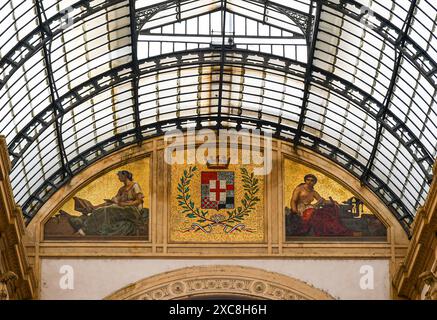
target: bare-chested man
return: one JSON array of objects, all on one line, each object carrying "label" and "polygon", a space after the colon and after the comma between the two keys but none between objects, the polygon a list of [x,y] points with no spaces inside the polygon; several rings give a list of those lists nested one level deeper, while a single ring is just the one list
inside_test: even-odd
[{"label": "bare-chested man", "polygon": [[[314,208],[322,204],[326,204],[330,202],[321,197],[318,192],[314,190],[314,187],[317,182],[316,176],[312,174],[307,174],[304,178],[304,182],[297,186],[293,192],[293,194],[290,203],[291,212],[301,215],[309,208]],[[316,199],[316,203],[312,202]]]},{"label": "bare-chested man", "polygon": [[330,200],[326,200],[320,196],[318,192],[313,189],[317,181],[316,175],[308,174],[304,178],[304,182],[297,186],[293,192],[292,198],[290,202],[291,212],[300,216],[301,218],[301,223],[298,234],[303,235],[311,233],[317,236],[335,235],[337,236],[341,235],[348,236],[353,235],[353,232],[349,230],[343,225],[336,209],[331,205],[338,206],[338,203],[330,198]]}]

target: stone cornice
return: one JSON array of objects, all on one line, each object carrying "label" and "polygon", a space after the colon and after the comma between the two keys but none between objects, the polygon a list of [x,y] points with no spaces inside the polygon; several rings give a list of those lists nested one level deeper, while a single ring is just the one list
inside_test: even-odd
[{"label": "stone cornice", "polygon": [[180,269],[149,277],[127,286],[106,297],[107,300],[160,300],[179,299],[214,295],[225,296],[248,296],[259,299],[278,300],[327,300],[334,299],[331,295],[304,282],[281,274],[250,267],[213,265],[215,266],[199,266]]}]

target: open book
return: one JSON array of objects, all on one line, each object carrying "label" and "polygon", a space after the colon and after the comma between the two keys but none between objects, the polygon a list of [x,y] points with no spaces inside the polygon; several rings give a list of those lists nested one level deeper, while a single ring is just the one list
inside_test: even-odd
[{"label": "open book", "polygon": [[74,201],[74,209],[77,211],[82,213],[86,215],[90,213],[94,210],[94,208],[91,202],[85,199],[80,198],[76,197],[73,197]]}]

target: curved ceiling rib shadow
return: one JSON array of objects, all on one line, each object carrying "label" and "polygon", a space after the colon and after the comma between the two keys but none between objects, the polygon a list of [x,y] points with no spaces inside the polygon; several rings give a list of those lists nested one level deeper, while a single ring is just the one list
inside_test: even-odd
[{"label": "curved ceiling rib shadow", "polygon": [[[99,158],[126,145],[161,134],[173,128],[212,127],[223,122],[226,126],[251,127],[273,132],[274,136],[313,149],[343,166],[379,195],[406,228],[412,222],[417,207],[423,203],[429,188],[434,160],[437,153],[437,63],[437,38],[432,32],[436,27],[437,9],[426,0],[398,2],[378,0],[371,1],[295,0],[290,1],[234,0],[167,1],[158,3],[147,0],[76,1],[59,0],[54,3],[43,0],[24,0],[17,5],[10,1],[0,9],[5,17],[0,23],[5,32],[0,37],[0,131],[6,135],[13,164],[12,181],[15,195],[29,221],[36,212],[41,203],[74,175]],[[227,9],[227,17],[220,34],[221,45],[204,43],[205,36],[213,38],[212,30],[202,30],[223,8]],[[152,48],[156,41],[151,37],[154,33],[174,37]],[[196,25],[198,30],[187,31],[187,21]],[[252,42],[257,37],[264,46]],[[181,42],[185,41],[185,50],[180,50]],[[64,22],[66,9],[70,20]],[[243,34],[235,25],[244,26]],[[226,40],[236,41],[224,46]],[[186,40],[187,36],[199,38]]]}]

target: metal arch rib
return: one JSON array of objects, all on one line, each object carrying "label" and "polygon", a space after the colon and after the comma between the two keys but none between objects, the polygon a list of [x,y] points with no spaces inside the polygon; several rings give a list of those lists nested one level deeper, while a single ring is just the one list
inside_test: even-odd
[{"label": "metal arch rib", "polygon": [[[311,76],[313,71],[314,65],[313,65],[316,47],[319,28],[319,24],[321,17],[322,6],[320,2],[317,2],[315,22],[314,23],[314,31],[311,42],[308,55],[306,67],[306,71],[304,81],[304,88],[302,102],[301,111],[300,115],[296,134],[294,138],[294,145],[297,146],[300,138],[302,134],[304,122],[310,91],[311,80]],[[311,11],[312,9],[313,1],[311,1]]]},{"label": "metal arch rib", "polygon": [[302,32],[303,35],[307,35],[309,27],[313,24],[314,19],[312,16],[306,15],[291,9],[286,9],[280,8],[279,11],[281,12],[293,21],[299,28]]},{"label": "metal arch rib", "polygon": [[218,114],[217,129],[221,129],[222,125],[221,117],[222,113],[223,89],[223,83],[224,71],[226,60],[225,49],[226,27],[226,12],[227,0],[221,0],[222,2],[221,9],[222,7],[221,26],[222,31],[221,36],[222,40],[221,44],[220,53],[220,63],[219,80],[218,107]]},{"label": "metal arch rib", "polygon": [[[57,147],[59,151],[61,165],[64,173],[63,179],[67,178],[64,176],[71,176],[71,171],[68,165],[68,161],[65,150],[64,145],[62,138],[62,132],[61,125],[58,121],[57,116],[58,112],[62,113],[62,109],[58,102],[58,94],[57,89],[53,75],[50,53],[51,42],[49,41],[46,43],[43,42],[46,33],[41,32],[41,39],[43,43],[43,52],[45,68],[47,73],[47,78],[49,86],[50,94],[51,98],[53,102],[52,107],[53,117],[55,118],[54,122],[55,126],[56,134]],[[44,9],[41,2],[39,2],[43,0],[36,0],[35,2],[36,8],[39,24],[42,30],[43,21]],[[52,34],[51,29],[47,29],[47,32],[50,36],[51,32]]]},{"label": "metal arch rib", "polygon": [[397,55],[393,68],[392,76],[389,85],[384,101],[377,115],[377,118],[380,119],[380,124],[378,128],[371,154],[368,160],[365,170],[360,178],[360,182],[364,182],[368,177],[376,157],[376,153],[380,144],[381,139],[382,135],[383,124],[388,113],[394,90],[398,76],[398,71],[402,61],[403,55],[403,49],[405,45],[405,38],[408,31],[410,27],[413,14],[414,10],[416,6],[416,0],[412,0],[410,6],[407,18],[402,32],[399,39],[398,38],[399,45],[397,48],[399,52],[394,51]]},{"label": "metal arch rib", "polygon": [[[43,45],[59,34],[63,32],[62,26],[66,15],[62,12],[60,12],[45,21],[22,39],[7,53],[0,60],[0,90],[15,72],[30,58],[37,52],[42,49]],[[73,9],[82,8],[86,10],[71,19],[74,24],[93,14],[122,2],[126,2],[126,0],[109,0],[101,2],[94,6],[89,0],[81,0],[71,5]],[[149,19],[155,14],[173,4],[186,2],[190,0],[173,0],[142,8],[136,9],[136,22],[137,30],[140,30]],[[277,10],[286,10],[291,14],[290,18],[296,23],[292,16],[304,18],[306,14],[297,10],[280,5],[267,2],[268,6],[272,6]],[[46,31],[50,29],[50,25],[55,25],[59,27],[49,33]],[[39,38],[40,33],[44,33],[43,39]],[[256,2],[262,3],[262,0],[252,0]],[[14,60],[15,56],[19,60]]]},{"label": "metal arch rib", "polygon": [[[388,121],[383,121],[383,119],[378,117],[377,113],[372,112],[372,109],[366,105],[372,105],[376,106],[383,111],[384,105],[367,93],[355,85],[343,79],[338,76],[317,67],[314,67],[314,72],[322,74],[325,78],[324,80],[318,79],[313,77],[312,82],[329,89],[360,106],[365,112],[373,117],[381,126],[387,130],[400,141],[403,146],[408,150],[413,158],[418,164],[429,183],[432,177],[423,164],[425,162],[431,168],[434,162],[432,157],[423,144],[406,124],[400,120],[398,116],[390,110],[386,110],[386,116],[395,124],[391,127]],[[400,138],[405,135],[412,138],[408,141],[404,141]],[[341,83],[343,88],[335,85],[335,82]],[[362,96],[362,100],[357,99],[356,96]],[[422,156],[420,157],[416,156],[416,152]]]},{"label": "metal arch rib", "polygon": [[139,103],[138,99],[139,75],[139,69],[137,39],[137,25],[135,7],[135,0],[129,0],[129,13],[130,21],[131,45],[132,67],[133,73],[132,80],[133,98],[134,120],[136,131],[136,138],[140,144],[142,140],[140,128],[140,122]]},{"label": "metal arch rib", "polygon": [[[50,41],[56,36],[64,31],[62,28],[65,14],[60,12],[45,21],[22,39],[0,60],[0,90],[15,72],[29,59],[36,53],[43,48],[44,45]],[[124,2],[127,0],[108,0],[93,7],[89,0],[81,0],[70,6],[74,9],[82,7],[87,10],[72,18],[73,24],[78,22],[89,16],[118,3]],[[50,25],[58,26],[57,29],[49,31],[50,29]],[[19,60],[13,60],[15,55]],[[43,37],[39,37],[42,32]],[[6,74],[6,69],[9,72]]]},{"label": "metal arch rib", "polygon": [[[135,143],[135,141],[125,142],[124,139],[135,136],[135,129],[118,134],[93,146],[71,160],[70,166],[81,163],[73,173],[77,174],[91,164],[113,152]],[[42,205],[61,185],[55,185],[50,181],[55,181],[60,172],[58,171],[46,180],[29,198],[23,205],[23,214],[28,218],[26,222],[27,224],[38,211]],[[378,186],[366,185],[377,194],[382,190],[389,195],[392,200],[386,200],[386,198],[381,196],[381,200],[391,209],[392,213],[398,220],[408,235],[409,233],[408,223],[404,220],[406,216],[413,218],[401,201],[391,189],[376,176],[371,176]],[[364,169],[364,166],[339,148],[332,145],[304,132],[303,136],[312,141],[312,145],[301,145],[314,151],[345,167],[338,158],[346,159],[349,166],[355,166]],[[277,131],[295,133],[295,129],[284,126],[280,124],[252,118],[244,118],[226,115],[221,118],[227,121],[236,123],[257,124],[261,121],[263,125],[271,126]],[[171,125],[177,125],[180,121],[191,120],[193,118],[182,118],[178,119],[171,119],[163,121],[158,124],[161,127]],[[217,116],[197,116],[198,121],[213,121],[217,120]],[[141,127],[141,130],[154,129],[156,124],[154,123]],[[100,155],[92,159],[91,161],[87,160],[87,155],[100,153]],[[393,206],[396,203],[403,213],[402,217]],[[114,145],[116,146],[109,151],[105,151],[105,146]],[[163,134],[158,132],[149,136],[150,139]],[[291,140],[281,136],[280,139],[291,142]],[[213,126],[209,127],[201,127],[214,129],[216,127]],[[348,168],[347,168],[353,175],[358,176]],[[324,150],[330,149],[329,154]],[[45,196],[40,196],[41,192]]]},{"label": "metal arch rib", "polygon": [[[429,83],[433,85],[433,87],[437,89],[437,62],[421,47],[405,32],[400,29],[391,22],[374,11],[372,16],[378,21],[378,25],[374,25],[373,31],[375,32],[395,47],[399,49],[400,44],[397,40],[401,38],[405,40],[405,46],[412,50],[414,49],[414,53],[410,54],[407,50],[403,49],[404,56],[419,70],[420,74],[426,78]],[[339,2],[335,2],[331,0],[318,0],[325,6],[335,10],[361,23],[362,21],[363,14],[358,14],[352,10],[347,8],[348,5],[360,9],[364,6],[363,5],[354,0],[342,0]],[[393,39],[390,35],[393,31],[397,35],[397,39]],[[427,64],[431,65],[428,69],[424,69]]]},{"label": "metal arch rib", "polygon": [[[266,0],[252,0],[252,1],[273,9],[285,15],[296,24],[297,27],[301,30],[303,35],[306,35],[308,30],[309,25],[313,24],[314,19],[313,15],[296,9],[292,7],[288,7],[281,4]],[[312,6],[312,3],[309,5]]]},{"label": "metal arch rib", "polygon": [[162,3],[161,3],[137,9],[135,13],[136,29],[138,31],[140,31],[149,20],[160,11],[164,10],[169,7],[174,3],[175,3],[175,0],[174,0],[166,2]]},{"label": "metal arch rib", "polygon": [[[314,18],[309,14],[301,11],[294,8],[285,6],[281,4],[266,0],[252,0],[249,2],[253,2],[265,7],[265,8],[269,7],[277,12],[281,13],[288,17],[302,32],[303,36],[307,34],[308,24],[312,24]],[[177,5],[179,6],[185,2],[192,1],[190,0],[171,0],[169,1],[163,2],[156,4],[137,9],[136,15],[137,23],[138,30],[141,30],[148,21],[155,15],[160,11],[164,10],[168,8],[173,5]],[[223,8],[219,8],[207,12],[221,11]],[[187,18],[182,19],[178,19],[177,21],[186,20]],[[233,12],[230,9],[229,12]],[[154,27],[160,27],[159,25]]]},{"label": "metal arch rib", "polygon": [[[228,8],[227,11],[232,14],[238,16],[258,22],[286,32],[291,32],[290,30],[277,25],[272,24],[267,21],[264,21],[256,17],[252,17],[248,15],[244,14],[240,12],[236,12]],[[142,29],[137,31],[139,35],[151,35],[150,31],[156,28],[159,28],[174,24],[174,21],[170,22],[167,22],[163,24],[149,28]],[[199,14],[186,17],[181,19],[180,21],[186,21],[193,18],[212,13],[221,11],[221,8],[217,8],[210,11]],[[299,33],[293,33],[293,38],[298,39],[307,39],[307,34],[303,35]],[[200,36],[197,33],[192,36]],[[200,35],[201,37],[205,35]]]},{"label": "metal arch rib", "polygon": [[[9,145],[9,153],[14,158],[12,161],[13,168],[21,156],[25,153],[28,148],[50,125],[68,112],[72,108],[95,96],[104,89],[108,88],[113,85],[132,80],[132,64],[128,62],[128,64],[117,67],[90,79],[74,88],[53,102],[32,118],[29,122],[12,140]],[[56,118],[50,117],[55,104],[62,105],[63,100],[77,101],[71,104],[73,107],[64,108],[58,113]],[[113,80],[106,83],[100,86],[99,81],[109,76]],[[81,91],[86,91],[86,88],[90,88],[89,92],[92,92],[84,97],[83,98]],[[38,132],[31,137],[28,133],[33,131]],[[14,148],[20,148],[20,152],[16,152]],[[26,141],[25,145],[19,145],[24,141]],[[123,71],[129,69],[129,74]]]},{"label": "metal arch rib", "polygon": [[[74,88],[69,92],[59,98],[59,102],[71,100],[76,100],[69,107],[64,109],[58,116],[59,117],[104,90],[112,86],[125,82],[131,81],[134,73],[132,69],[132,64],[130,63],[110,70],[97,76]],[[314,66],[311,81],[315,84],[322,86],[334,91],[345,98],[352,101],[363,109],[367,113],[376,119],[378,118],[367,105],[375,105],[380,109],[384,108],[382,104],[374,98],[353,84],[331,73]],[[12,162],[13,166],[16,164],[29,147],[37,138],[54,120],[46,121],[46,115],[51,113],[53,106],[49,105],[32,119],[9,144],[9,152],[14,158]],[[425,162],[431,166],[433,162],[432,158],[424,146],[409,128],[394,114],[389,110],[387,110],[387,116],[391,118],[395,123],[392,127],[387,121],[382,125],[399,139],[418,163],[427,178],[430,178],[423,163]],[[157,61],[156,66],[146,71],[141,72],[142,75],[159,70],[185,65],[196,65],[208,63],[203,54],[213,52],[220,53],[219,50],[204,49],[202,50],[195,50],[163,55],[159,57],[155,57],[139,61],[140,64],[149,61]],[[242,53],[243,57],[250,54],[258,56],[264,57],[263,62],[269,69],[276,70],[292,74],[299,77],[304,78],[305,74],[293,72],[288,66],[293,64],[298,66],[303,69],[306,65],[303,63],[266,54],[244,50],[233,50],[229,52],[238,52]],[[158,63],[160,59],[167,57],[177,57],[185,54],[196,54],[200,57],[197,62],[184,63],[181,59],[177,59],[177,64],[172,62],[169,66],[162,65]],[[275,67],[268,62],[270,58],[284,61],[285,67],[280,69]],[[405,142],[400,138],[406,133],[412,139],[408,142]],[[260,66],[243,61],[248,66]],[[35,136],[29,136],[27,132],[36,132]],[[108,78],[111,79],[101,84],[100,80]],[[341,83],[343,88],[335,85],[335,81]],[[324,79],[317,78],[317,74],[323,75]],[[14,150],[20,145],[20,153]],[[421,157],[416,156],[417,150],[421,155]],[[35,128],[40,128],[40,130],[35,130]],[[229,60],[228,63],[234,63]],[[88,92],[85,88],[89,88]],[[357,97],[362,97],[361,100]]]}]

